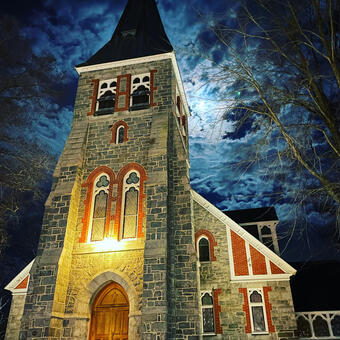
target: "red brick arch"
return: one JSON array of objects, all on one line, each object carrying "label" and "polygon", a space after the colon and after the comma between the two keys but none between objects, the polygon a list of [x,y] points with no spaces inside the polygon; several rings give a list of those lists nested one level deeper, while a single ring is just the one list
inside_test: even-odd
[{"label": "red brick arch", "polygon": [[83,226],[81,234],[79,241],[81,244],[86,242],[89,230],[90,218],[91,207],[93,191],[93,185],[95,180],[99,175],[103,173],[108,175],[110,179],[108,200],[107,207],[106,219],[105,228],[105,235],[108,235],[110,222],[113,217],[111,215],[111,203],[113,199],[112,194],[113,185],[115,182],[115,175],[112,169],[106,166],[100,166],[92,171],[88,177],[85,183],[82,184],[82,187],[86,187],[87,189],[86,199],[84,201],[85,207],[85,211],[84,216],[82,220]]},{"label": "red brick arch", "polygon": [[198,251],[198,242],[201,236],[205,236],[208,240],[209,242],[210,260],[211,261],[216,261],[216,258],[214,252],[214,247],[218,245],[217,244],[213,235],[210,231],[203,229],[199,229],[195,234],[195,244],[196,254]]},{"label": "red brick arch", "polygon": [[128,141],[128,137],[127,133],[129,128],[128,124],[124,121],[122,120],[120,120],[116,122],[111,129],[112,135],[112,137],[110,143],[112,143],[116,144],[117,132],[118,128],[121,126],[125,127],[124,128],[124,136],[123,141],[126,142]]}]

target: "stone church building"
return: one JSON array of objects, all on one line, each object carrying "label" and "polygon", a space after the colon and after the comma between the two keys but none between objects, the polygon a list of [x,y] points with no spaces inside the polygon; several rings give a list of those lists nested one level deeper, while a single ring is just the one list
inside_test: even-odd
[{"label": "stone church building", "polygon": [[37,257],[5,287],[12,291],[13,297],[5,340],[46,339],[114,340],[214,339],[295,339],[296,324],[289,280],[296,270],[280,258],[275,229],[278,222],[274,208],[252,209],[244,211],[222,212],[197,193],[190,187],[187,124],[190,114],[174,52],[165,32],[154,0],[129,0],[111,40],[88,60],[76,67],[79,77],[72,129],[54,173],[54,182],[46,205]]}]

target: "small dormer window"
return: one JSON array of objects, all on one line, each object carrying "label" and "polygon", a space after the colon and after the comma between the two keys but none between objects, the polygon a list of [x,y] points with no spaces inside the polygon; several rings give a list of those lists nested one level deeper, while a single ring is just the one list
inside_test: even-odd
[{"label": "small dormer window", "polygon": [[130,107],[130,111],[132,111],[149,108],[150,104],[150,75],[148,74],[144,74],[142,75],[134,76],[132,79],[131,98]]},{"label": "small dormer window", "polygon": [[112,114],[114,111],[116,95],[116,91],[117,83],[116,79],[109,79],[111,80],[100,81],[99,84],[99,88],[97,101],[96,108],[94,115],[98,116],[101,115]]}]

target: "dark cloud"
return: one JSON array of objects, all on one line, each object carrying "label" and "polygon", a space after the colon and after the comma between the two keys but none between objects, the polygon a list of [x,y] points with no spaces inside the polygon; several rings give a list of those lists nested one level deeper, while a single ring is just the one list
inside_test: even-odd
[{"label": "dark cloud", "polygon": [[[237,209],[275,205],[282,223],[279,229],[283,236],[281,242],[284,248],[289,239],[290,245],[284,255],[289,259],[299,255],[294,251],[294,247],[303,248],[307,255],[309,246],[318,244],[317,240],[320,236],[316,231],[320,225],[326,226],[320,240],[320,247],[328,247],[331,238],[328,229],[332,222],[330,216],[315,213],[316,208],[313,204],[304,211],[306,220],[311,227],[296,228],[291,238],[291,231],[296,217],[292,212],[296,203],[285,194],[298,189],[300,177],[290,172],[289,165],[275,180],[269,175],[274,166],[270,162],[253,164],[245,146],[255,145],[263,131],[254,129],[254,122],[250,120],[239,129],[231,125],[226,125],[223,108],[219,111],[218,95],[240,96],[251,99],[251,92],[247,89],[240,90],[238,84],[226,83],[224,88],[208,83],[212,72],[211,65],[201,57],[208,53],[218,63],[228,60],[228,52],[218,43],[215,34],[209,29],[215,17],[219,25],[234,25],[238,17],[238,3],[229,3],[223,0],[214,1],[192,0],[181,1],[159,0],[158,6],[168,37],[175,48],[190,106],[193,113],[190,124],[190,154],[192,187],[221,209]],[[34,41],[34,48],[39,53],[52,53],[57,60],[58,66],[65,76],[60,88],[62,94],[57,106],[50,109],[48,115],[34,122],[35,130],[27,133],[42,140],[56,152],[61,151],[70,129],[77,77],[73,67],[86,60],[110,39],[125,5],[127,1],[58,0],[19,2],[15,0],[0,5],[2,12],[14,15],[18,18],[26,35]],[[273,149],[262,156],[268,160],[273,159]],[[274,79],[288,82],[283,75]],[[265,56],[253,55],[259,59]],[[259,76],[265,77],[259,69]],[[273,134],[272,140],[278,137]],[[291,118],[287,115],[287,122]]]}]

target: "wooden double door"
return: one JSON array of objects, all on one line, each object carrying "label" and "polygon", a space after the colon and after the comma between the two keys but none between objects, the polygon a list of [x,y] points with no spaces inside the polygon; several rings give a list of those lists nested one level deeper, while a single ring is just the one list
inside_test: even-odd
[{"label": "wooden double door", "polygon": [[118,283],[111,283],[99,292],[93,304],[90,328],[90,340],[128,340],[129,305],[128,298],[124,289]]}]

